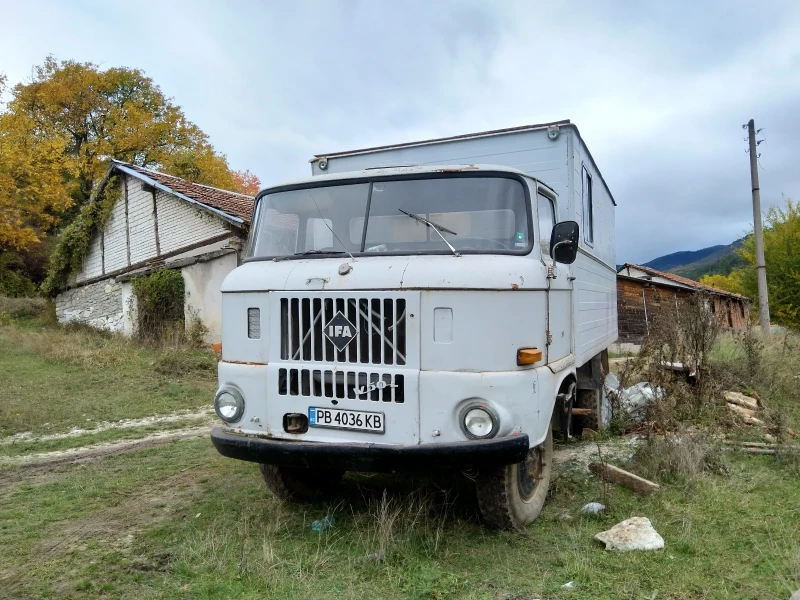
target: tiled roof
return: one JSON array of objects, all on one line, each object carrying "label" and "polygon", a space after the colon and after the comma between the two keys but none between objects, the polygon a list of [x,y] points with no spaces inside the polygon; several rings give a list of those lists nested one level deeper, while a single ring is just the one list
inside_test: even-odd
[{"label": "tiled roof", "polygon": [[117,161],[113,161],[139,173],[163,185],[200,203],[217,209],[243,220],[245,224],[249,224],[252,217],[254,198],[247,195],[211,187],[191,182],[184,179],[134,165]]},{"label": "tiled roof", "polygon": [[625,263],[618,271],[619,274],[623,274],[622,272],[628,267],[643,271],[651,276],[664,278],[683,286],[710,293],[737,298],[743,300],[748,300],[743,296],[717,288],[671,273],[663,272],[647,267],[631,263]]}]

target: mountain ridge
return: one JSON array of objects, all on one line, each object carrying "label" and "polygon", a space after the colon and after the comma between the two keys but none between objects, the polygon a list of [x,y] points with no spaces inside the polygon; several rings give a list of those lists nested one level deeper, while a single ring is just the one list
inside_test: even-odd
[{"label": "mountain ridge", "polygon": [[744,237],[726,245],[715,245],[693,251],[679,251],[658,257],[642,265],[656,270],[673,273],[690,279],[697,280],[706,275],[720,274],[728,276],[733,269],[745,265],[746,261],[736,251],[743,247]]}]

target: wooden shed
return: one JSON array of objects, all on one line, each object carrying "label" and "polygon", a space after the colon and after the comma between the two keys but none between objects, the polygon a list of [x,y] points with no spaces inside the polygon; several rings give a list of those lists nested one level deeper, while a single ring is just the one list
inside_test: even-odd
[{"label": "wooden shed", "polygon": [[627,263],[619,268],[617,274],[618,324],[618,342],[640,344],[648,330],[649,324],[656,312],[666,310],[674,310],[677,318],[680,313],[681,301],[696,293],[708,294],[710,302],[709,307],[715,314],[722,328],[729,329],[745,329],[748,323],[749,303],[745,297],[705,285],[695,281],[670,273],[661,272],[644,266]]}]

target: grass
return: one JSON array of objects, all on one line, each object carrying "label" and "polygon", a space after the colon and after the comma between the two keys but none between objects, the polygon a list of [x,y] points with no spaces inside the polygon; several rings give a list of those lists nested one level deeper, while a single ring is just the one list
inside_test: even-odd
[{"label": "grass", "polygon": [[87,328],[43,326],[36,320],[10,322],[0,326],[0,386],[5,394],[0,405],[0,437],[26,431],[41,434],[65,431],[76,425],[85,427],[98,422],[142,417],[210,405],[216,385],[216,360],[212,352],[204,350],[177,350],[150,348],[115,335],[102,334]]},{"label": "grass", "polygon": [[[152,598],[158,600],[198,599],[331,598],[530,600],[534,598],[582,600],[629,598],[717,598],[783,600],[800,586],[800,468],[792,455],[748,456],[713,448],[702,434],[683,431],[643,444],[627,467],[662,483],[663,491],[644,499],[616,486],[605,486],[580,469],[559,465],[542,516],[522,534],[488,530],[481,524],[471,482],[455,473],[407,478],[389,475],[349,474],[336,498],[307,505],[282,504],[267,492],[255,465],[221,457],[206,439],[183,441],[69,465],[26,467],[0,464],[0,547],[11,550],[0,552],[0,597],[27,599]],[[37,316],[0,325],[0,381],[6,394],[0,408],[0,433],[55,433],[100,422],[136,418],[207,406],[214,390],[214,357],[206,352],[153,348],[79,328],[43,327]],[[796,369],[800,359],[795,341],[746,346],[733,339],[722,339],[711,360],[728,389],[756,390],[779,419],[798,429]],[[621,554],[606,552],[592,536],[631,516],[647,516],[667,542],[664,551]],[[0,446],[6,457],[77,447],[113,439],[140,437],[154,431],[150,425],[44,441],[26,441]],[[580,515],[581,506],[599,500],[609,507],[602,516]],[[312,531],[313,521],[334,516],[333,526],[320,533]],[[159,430],[196,424],[189,418],[157,426]],[[599,444],[624,444],[603,439]],[[561,588],[571,580],[575,589]]]},{"label": "grass", "polygon": [[[560,474],[541,518],[522,535],[488,530],[478,523],[477,510],[467,485],[451,478],[398,480],[388,476],[348,476],[342,494],[334,501],[303,506],[281,504],[266,492],[255,465],[221,458],[205,439],[111,457],[84,467],[60,471],[43,480],[6,485],[0,505],[0,543],[16,551],[0,554],[0,585],[10,597],[27,598],[335,598],[594,598],[695,598],[785,598],[800,585],[800,480],[783,476],[773,457],[731,457],[728,476],[705,476],[691,491],[672,485],[648,500],[614,487],[609,489],[608,513],[600,518],[579,515],[580,506],[599,497],[597,481],[575,470]],[[664,552],[621,554],[605,552],[592,535],[630,516],[648,516],[667,542]],[[335,525],[320,534],[312,531],[311,522],[333,513]],[[573,591],[560,588],[569,581],[576,582]]]}]

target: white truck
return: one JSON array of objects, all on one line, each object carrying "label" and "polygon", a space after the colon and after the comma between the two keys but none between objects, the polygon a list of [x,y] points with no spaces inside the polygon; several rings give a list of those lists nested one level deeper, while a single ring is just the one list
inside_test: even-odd
[{"label": "white truck", "polygon": [[311,159],[313,177],[264,190],[258,194],[244,262],[224,280],[222,349],[215,409],[223,425],[212,430],[212,441],[222,455],[258,463],[268,487],[282,499],[305,500],[333,489],[346,471],[396,471],[443,468],[474,472],[479,505],[486,522],[501,528],[521,528],[539,516],[549,486],[554,428],[569,436],[574,414],[600,422],[602,356],[617,337],[614,201],[576,127],[568,121],[560,122],[318,156]]}]

